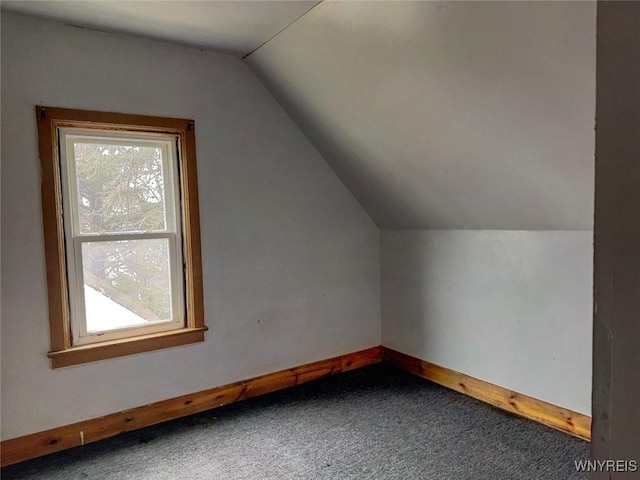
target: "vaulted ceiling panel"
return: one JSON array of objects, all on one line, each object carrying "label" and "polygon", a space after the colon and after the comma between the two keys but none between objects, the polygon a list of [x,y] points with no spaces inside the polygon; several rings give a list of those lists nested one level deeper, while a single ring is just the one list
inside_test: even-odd
[{"label": "vaulted ceiling panel", "polygon": [[186,44],[243,57],[260,46],[316,5],[320,0],[282,1],[228,1],[142,0],[7,0],[2,0],[2,8],[19,13],[56,19],[79,26]]},{"label": "vaulted ceiling panel", "polygon": [[73,24],[177,42],[242,56],[254,51],[246,60],[381,228],[590,230],[593,224],[595,81],[595,2],[541,2],[283,1],[93,1],[2,1],[3,9],[53,18]]},{"label": "vaulted ceiling panel", "polygon": [[329,2],[325,1],[246,59],[376,221],[383,228],[571,230],[592,229],[593,202],[595,87],[595,2]]}]

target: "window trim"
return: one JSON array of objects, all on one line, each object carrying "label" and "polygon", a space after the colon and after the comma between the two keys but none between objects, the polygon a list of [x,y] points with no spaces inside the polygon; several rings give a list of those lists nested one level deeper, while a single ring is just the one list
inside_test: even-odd
[{"label": "window trim", "polygon": [[[48,354],[52,368],[56,368],[203,341],[206,328],[204,318],[199,214],[195,142],[195,125],[193,120],[37,106],[36,113],[41,171],[42,206],[49,308],[50,338],[50,350]],[[94,130],[115,133],[120,132],[159,133],[177,135],[180,143],[177,175],[180,185],[182,212],[182,231],[184,246],[184,287],[186,320],[185,328],[133,337],[78,346],[72,346],[68,288],[65,254],[65,236],[62,208],[61,172],[58,143],[58,127]]]}]

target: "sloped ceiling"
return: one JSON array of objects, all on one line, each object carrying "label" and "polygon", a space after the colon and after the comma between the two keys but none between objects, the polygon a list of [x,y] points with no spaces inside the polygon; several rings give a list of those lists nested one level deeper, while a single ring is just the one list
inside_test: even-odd
[{"label": "sloped ceiling", "polygon": [[132,34],[153,39],[164,40],[208,49],[241,57],[256,49],[316,5],[320,0],[302,1],[186,1],[93,0],[75,1],[61,0],[49,1],[31,0],[9,1],[2,0],[2,8],[9,11],[59,20],[79,26],[114,32]]},{"label": "sloped ceiling", "polygon": [[412,2],[344,1],[340,2],[242,1],[2,1],[3,9],[62,20],[73,24],[156,38],[243,56],[259,76],[381,228],[591,230],[593,222],[595,82],[595,2]]},{"label": "sloped ceiling", "polygon": [[377,223],[382,228],[572,230],[593,228],[595,80],[595,2],[323,2],[286,30],[246,59]]}]

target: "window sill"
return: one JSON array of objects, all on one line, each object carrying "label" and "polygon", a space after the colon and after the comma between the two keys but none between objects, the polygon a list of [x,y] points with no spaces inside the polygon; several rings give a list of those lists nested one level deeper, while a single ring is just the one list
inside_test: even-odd
[{"label": "window sill", "polygon": [[209,328],[205,327],[188,328],[130,338],[74,347],[59,351],[52,351],[47,354],[51,361],[52,368],[58,368],[112,358],[139,353],[200,342],[204,342],[204,333]]}]

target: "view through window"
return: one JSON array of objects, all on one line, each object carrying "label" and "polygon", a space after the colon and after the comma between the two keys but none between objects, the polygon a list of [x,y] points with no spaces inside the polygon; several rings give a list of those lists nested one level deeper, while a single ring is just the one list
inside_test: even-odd
[{"label": "view through window", "polygon": [[177,137],[169,135],[114,134],[110,137],[96,137],[94,132],[62,128],[59,132],[62,166],[64,219],[67,236],[67,260],[69,276],[71,317],[75,345],[146,332],[146,333],[184,327],[182,292],[182,251],[180,222],[177,214],[180,210],[179,196],[174,179],[176,169]]}]

